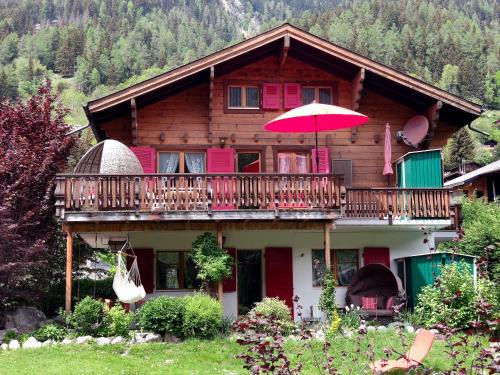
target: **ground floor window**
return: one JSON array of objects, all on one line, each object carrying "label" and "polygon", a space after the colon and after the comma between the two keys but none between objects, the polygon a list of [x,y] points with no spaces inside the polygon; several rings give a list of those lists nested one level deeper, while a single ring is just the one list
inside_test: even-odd
[{"label": "ground floor window", "polygon": [[158,251],[156,255],[156,275],[157,279],[156,290],[183,289],[194,289],[199,288],[200,284],[199,280],[196,277],[196,269],[194,264],[184,251]]},{"label": "ground floor window", "polygon": [[[337,278],[338,286],[344,286],[349,285],[354,275],[359,268],[358,251],[357,249],[342,249],[334,250],[332,249],[330,254],[331,266],[335,273]],[[325,258],[325,250],[319,250],[313,249],[312,254],[313,287],[321,286],[322,280],[326,265]]]}]

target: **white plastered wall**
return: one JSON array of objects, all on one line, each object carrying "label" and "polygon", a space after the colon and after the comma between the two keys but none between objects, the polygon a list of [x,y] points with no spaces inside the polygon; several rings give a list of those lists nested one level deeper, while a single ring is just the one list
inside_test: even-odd
[{"label": "white plastered wall", "polygon": [[[259,249],[263,250],[267,247],[293,247],[293,277],[294,295],[300,296],[300,303],[304,308],[304,315],[309,318],[312,306],[313,316],[318,317],[322,314],[318,308],[318,304],[321,288],[312,286],[312,264],[311,249],[323,249],[323,231],[261,231],[249,230],[247,231],[232,231],[224,232],[225,246],[244,250]],[[360,266],[363,265],[362,251],[364,247],[390,247],[391,270],[396,274],[396,265],[393,259],[411,255],[422,254],[428,251],[427,245],[423,244],[423,235],[420,230],[413,228],[390,227],[364,228],[337,227],[331,234],[331,247],[335,249],[359,249]],[[164,232],[142,232],[130,233],[131,244],[135,248],[152,248],[156,251],[161,250],[185,250],[190,249],[192,243],[201,232],[189,231],[166,231]],[[224,293],[224,308],[226,316],[233,317],[237,316],[237,292]],[[339,307],[344,306],[346,287],[337,287],[337,301]],[[190,291],[156,291],[151,296],[163,294],[180,296]],[[265,275],[263,275],[263,293],[265,296]]]}]

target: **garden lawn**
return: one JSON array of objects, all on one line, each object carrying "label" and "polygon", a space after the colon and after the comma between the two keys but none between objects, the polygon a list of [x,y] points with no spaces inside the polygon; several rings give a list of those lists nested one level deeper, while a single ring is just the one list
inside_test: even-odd
[{"label": "garden lawn", "polygon": [[[67,374],[77,375],[84,374],[100,375],[105,374],[223,374],[243,374],[247,373],[243,368],[243,362],[234,357],[243,350],[234,340],[221,338],[209,341],[190,340],[177,344],[140,344],[128,348],[124,345],[97,346],[93,344],[58,346],[46,348],[11,351],[0,351],[0,374],[32,374],[36,375]],[[375,347],[375,358],[383,358],[383,349],[390,346],[398,351],[404,351],[395,332],[370,332],[363,340],[361,352],[356,352],[356,338],[339,337],[332,340],[331,352],[340,368],[342,374],[358,374],[367,372],[366,346],[369,340]],[[313,363],[311,350],[304,350],[301,342],[287,341],[286,351],[290,356],[293,363],[297,363],[298,353],[303,353],[299,358],[305,363],[303,374],[319,374]],[[424,364],[437,371],[446,369],[450,363],[445,354],[444,342],[436,341]],[[321,354],[322,343],[314,342],[314,350],[316,357]],[[408,335],[407,340],[412,343],[414,335]]]}]

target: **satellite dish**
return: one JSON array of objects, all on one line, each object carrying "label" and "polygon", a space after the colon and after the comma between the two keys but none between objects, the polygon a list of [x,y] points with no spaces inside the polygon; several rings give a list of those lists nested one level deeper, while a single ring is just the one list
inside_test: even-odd
[{"label": "satellite dish", "polygon": [[427,134],[429,128],[429,124],[428,120],[425,116],[421,115],[417,115],[409,119],[406,123],[402,132],[401,131],[397,133],[398,138],[403,140],[406,144],[413,147],[417,147]]}]

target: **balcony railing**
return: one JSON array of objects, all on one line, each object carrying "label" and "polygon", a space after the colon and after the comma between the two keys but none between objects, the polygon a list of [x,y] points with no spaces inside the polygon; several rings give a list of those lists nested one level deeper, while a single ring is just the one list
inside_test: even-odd
[{"label": "balcony railing", "polygon": [[340,207],[340,180],[336,176],[316,174],[170,174],[114,175],[74,174],[58,175],[57,180],[56,195],[58,214],[64,211],[147,211],[151,212],[174,211],[212,211],[298,209],[328,210]]},{"label": "balcony railing", "polygon": [[416,188],[412,189],[402,188],[381,188],[363,189],[349,188],[346,192],[346,197],[345,216],[353,218],[377,218],[382,219],[386,218],[395,219],[450,219],[450,191],[446,189],[420,189]]},{"label": "balcony railing", "polygon": [[449,191],[445,189],[419,189],[375,188],[367,189],[349,188],[345,189],[339,176],[320,174],[282,174],[261,173],[257,174],[154,174],[132,175],[68,174],[57,175],[56,198],[57,215],[63,216],[65,212],[93,213],[120,212],[145,213],[180,212],[205,212],[210,215],[213,211],[293,211],[334,212],[338,216],[349,218],[388,219],[450,219]]}]

